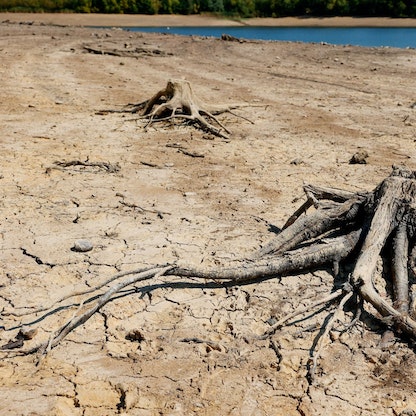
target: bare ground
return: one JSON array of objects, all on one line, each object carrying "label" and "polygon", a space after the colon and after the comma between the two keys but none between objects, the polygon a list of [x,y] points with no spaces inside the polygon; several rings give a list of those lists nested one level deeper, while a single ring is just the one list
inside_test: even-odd
[{"label": "bare ground", "polygon": [[[36,308],[49,305],[66,294],[98,284],[118,271],[180,259],[191,264],[208,264],[246,257],[273,236],[274,232],[301,203],[303,182],[361,191],[371,190],[388,175],[394,163],[416,168],[415,51],[272,42],[227,42],[211,38],[171,36],[43,25],[2,23],[0,27],[1,85],[0,93],[1,199],[1,243],[0,308],[2,315],[1,346],[14,338],[21,323],[39,328],[36,336],[27,346],[46,340],[52,331],[72,316],[73,311],[63,311],[36,322],[43,314],[29,314]],[[0,374],[1,415],[283,415],[399,415],[403,410],[416,411],[416,357],[413,346],[392,336],[379,321],[366,314],[358,324],[345,333],[340,322],[321,358],[316,381],[310,386],[305,376],[309,354],[327,314],[323,311],[277,332],[269,342],[254,339],[269,327],[271,317],[279,317],[331,290],[334,280],[329,269],[234,288],[190,287],[159,287],[148,293],[131,294],[112,301],[36,365],[37,357],[1,353]],[[102,114],[99,110],[114,109],[152,97],[171,77],[190,80],[197,94],[208,103],[249,103],[253,105],[219,117],[233,132],[229,141],[181,124],[151,126],[146,132],[136,115]],[[158,53],[136,52],[126,56],[87,53],[84,44],[120,51],[144,49]],[[92,242],[94,249],[84,254],[71,251],[74,241],[84,238]],[[367,164],[349,164],[352,155],[361,150],[368,152]],[[57,166],[56,162],[81,161],[87,165]],[[120,168],[110,172],[104,163]],[[30,313],[20,318],[9,313]],[[346,323],[353,313],[345,311]]]}]

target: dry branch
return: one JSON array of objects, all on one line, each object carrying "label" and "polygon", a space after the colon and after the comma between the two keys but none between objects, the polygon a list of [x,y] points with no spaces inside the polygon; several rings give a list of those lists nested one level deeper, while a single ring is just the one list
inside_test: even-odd
[{"label": "dry branch", "polygon": [[91,162],[88,160],[84,161],[78,160],[71,160],[69,161],[55,161],[52,166],[47,167],[46,173],[49,173],[52,169],[63,170],[70,167],[75,167],[79,166],[83,168],[96,168],[101,169],[109,173],[115,173],[121,170],[119,163],[101,162]]},{"label": "dry branch", "polygon": [[143,56],[161,56],[172,55],[169,53],[167,53],[157,48],[151,49],[152,48],[136,47],[126,44],[121,49],[118,45],[112,44],[103,44],[105,45],[99,44],[101,45],[84,45],[83,47],[87,52],[100,55],[106,55],[120,57],[130,57],[137,58]]},{"label": "dry branch", "polygon": [[[110,283],[114,285],[100,295],[84,300],[81,304],[94,303],[88,308],[80,308],[68,322],[53,333],[49,341],[22,353],[46,351],[56,346],[73,330],[84,323],[124,288],[164,276],[164,286],[170,286],[169,275],[185,280],[192,278],[220,286],[238,285],[277,277],[343,262],[353,264],[353,272],[344,279],[343,285],[332,293],[278,320],[261,338],[271,337],[280,328],[297,316],[313,312],[317,307],[339,301],[339,305],[323,330],[323,334],[312,354],[309,376],[313,379],[325,338],[340,315],[347,301],[356,301],[357,314],[351,325],[358,320],[362,309],[368,302],[377,312],[379,317],[398,333],[416,339],[416,322],[412,317],[409,304],[409,277],[415,275],[416,203],[416,172],[403,168],[394,168],[392,173],[373,192],[356,194],[328,188],[305,186],[309,206],[315,205],[315,212],[301,216],[307,209],[306,204],[292,216],[291,223],[269,243],[249,259],[227,267],[207,269],[178,264],[167,265],[117,274],[97,287],[83,293],[92,294]],[[389,298],[382,297],[373,283],[377,261],[385,253],[390,256],[391,272],[388,268],[384,273],[392,283],[394,289]],[[21,343],[7,344],[19,348]],[[68,299],[70,295],[61,299]]]}]

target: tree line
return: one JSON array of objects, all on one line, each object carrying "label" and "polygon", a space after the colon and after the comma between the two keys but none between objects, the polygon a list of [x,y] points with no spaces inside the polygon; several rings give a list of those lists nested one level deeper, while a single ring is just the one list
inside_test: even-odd
[{"label": "tree line", "polygon": [[416,0],[410,0],[0,0],[0,11],[29,12],[63,12],[96,13],[154,14],[192,14],[209,13],[227,16],[248,18],[253,17],[317,16],[400,17],[416,17]]}]

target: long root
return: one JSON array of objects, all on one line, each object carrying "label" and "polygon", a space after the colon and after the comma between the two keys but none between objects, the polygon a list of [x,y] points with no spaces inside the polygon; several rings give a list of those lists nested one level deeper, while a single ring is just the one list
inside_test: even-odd
[{"label": "long root", "polygon": [[[409,276],[415,277],[416,251],[415,245],[416,233],[416,172],[403,168],[394,168],[392,174],[382,182],[373,192],[356,194],[329,188],[306,186],[305,190],[308,200],[290,219],[282,232],[249,259],[231,265],[225,268],[204,269],[178,264],[169,264],[117,274],[96,287],[84,292],[77,292],[59,299],[58,304],[76,295],[92,295],[78,304],[78,309],[66,323],[54,332],[50,339],[29,350],[19,350],[23,354],[47,351],[57,346],[68,334],[81,325],[115,297],[124,288],[163,278],[165,287],[172,283],[168,278],[174,276],[187,282],[189,278],[202,280],[202,284],[216,285],[220,287],[245,284],[328,266],[347,262],[352,265],[354,271],[344,280],[343,285],[330,294],[281,318],[265,332],[261,339],[272,337],[278,329],[288,324],[293,318],[312,311],[316,308],[339,301],[339,305],[327,323],[312,355],[309,376],[313,380],[325,338],[337,320],[347,301],[354,298],[359,312],[369,304],[377,311],[379,317],[398,333],[416,339],[416,321],[413,317],[413,305],[410,301]],[[376,264],[382,253],[388,253],[392,267],[385,274],[392,284],[393,292],[387,300],[379,294],[373,282],[376,271]],[[46,316],[74,306],[74,304],[59,308],[55,305],[37,311],[46,311]],[[23,347],[20,340],[3,346],[3,350]],[[163,107],[154,110],[152,102],[145,110],[155,117]],[[306,212],[310,206],[315,206],[315,210],[311,215]],[[96,292],[111,284],[101,295]],[[161,96],[156,96],[152,101],[157,102]],[[358,313],[353,323],[360,319]]]}]

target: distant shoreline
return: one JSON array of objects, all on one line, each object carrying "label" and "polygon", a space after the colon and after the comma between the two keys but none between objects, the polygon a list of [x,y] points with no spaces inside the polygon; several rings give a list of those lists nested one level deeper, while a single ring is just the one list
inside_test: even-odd
[{"label": "distant shoreline", "polygon": [[403,19],[383,18],[365,18],[343,17],[314,18],[302,17],[271,18],[231,19],[200,15],[145,15],[99,14],[45,13],[0,13],[0,23],[7,21],[17,23],[27,22],[40,24],[72,26],[100,26],[131,27],[150,26],[155,27],[168,26],[271,26],[292,27],[296,26],[319,27],[416,27],[416,19],[407,18]]}]

